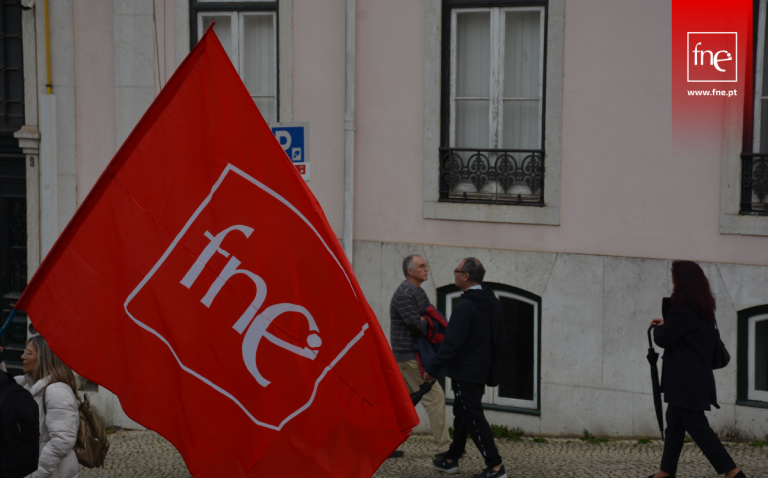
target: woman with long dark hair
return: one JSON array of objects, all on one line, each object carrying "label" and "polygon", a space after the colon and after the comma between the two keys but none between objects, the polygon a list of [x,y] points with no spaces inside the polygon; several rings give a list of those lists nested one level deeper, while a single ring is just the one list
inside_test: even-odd
[{"label": "woman with long dark hair", "polygon": [[654,342],[665,350],[663,356],[662,389],[667,406],[666,417],[667,424],[664,449],[659,472],[649,478],[674,477],[687,431],[719,474],[725,474],[726,478],[747,478],[736,465],[708,423],[704,413],[713,405],[718,408],[712,362],[717,337],[715,329],[715,314],[716,304],[707,279],[703,271],[696,263],[689,261],[674,261],[671,268],[673,284],[671,306],[664,314],[664,319],[653,319],[651,323],[657,325],[654,329]]},{"label": "woman with long dark hair", "polygon": [[[24,375],[15,377],[16,382],[28,390],[37,403],[39,411],[40,436],[38,470],[24,478],[80,478],[80,468],[74,449],[80,423],[79,418],[77,388],[74,372],[52,352],[44,338],[40,334],[29,339],[22,357]],[[0,370],[5,371],[5,365],[0,361]]]}]

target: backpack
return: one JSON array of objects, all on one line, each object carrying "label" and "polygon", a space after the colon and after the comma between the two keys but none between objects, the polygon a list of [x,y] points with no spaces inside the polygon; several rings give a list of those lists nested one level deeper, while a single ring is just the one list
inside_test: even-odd
[{"label": "backpack", "polygon": [[22,478],[36,471],[38,466],[40,438],[39,425],[39,410],[36,402],[28,390],[16,383],[12,377],[5,373],[0,373],[0,478]]},{"label": "backpack", "polygon": [[80,425],[74,449],[79,463],[88,468],[103,467],[104,461],[109,448],[110,444],[107,438],[105,425],[101,419],[90,407],[89,395],[86,393],[83,400],[80,404],[79,409]]},{"label": "backpack", "polygon": [[[80,404],[78,408],[79,418],[79,427],[74,448],[77,459],[80,465],[89,468],[103,467],[104,461],[110,445],[106,435],[106,429],[102,420],[90,406],[89,396],[85,392],[83,401],[77,400]],[[45,396],[44,391],[43,402],[44,409],[46,409]]]}]

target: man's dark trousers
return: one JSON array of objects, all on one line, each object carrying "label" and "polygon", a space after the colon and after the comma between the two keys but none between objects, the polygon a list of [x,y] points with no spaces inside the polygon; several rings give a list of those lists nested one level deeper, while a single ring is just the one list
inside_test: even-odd
[{"label": "man's dark trousers", "polygon": [[672,404],[668,404],[666,415],[667,424],[665,445],[661,463],[660,469],[674,475],[677,470],[678,461],[682,450],[686,430],[715,469],[718,474],[724,474],[736,468],[735,464],[715,433],[710,427],[703,411],[685,408]]},{"label": "man's dark trousers", "polygon": [[476,446],[483,456],[487,467],[494,467],[501,464],[502,460],[495,445],[491,428],[484,416],[481,399],[486,385],[455,381],[451,381],[455,397],[453,406],[454,420],[454,431],[453,440],[445,458],[456,461],[461,457],[465,450],[468,432]]}]

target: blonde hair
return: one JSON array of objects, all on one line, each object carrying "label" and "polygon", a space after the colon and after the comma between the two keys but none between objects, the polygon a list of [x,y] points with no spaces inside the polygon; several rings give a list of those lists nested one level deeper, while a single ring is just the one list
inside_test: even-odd
[{"label": "blonde hair", "polygon": [[76,378],[72,369],[61,361],[50,349],[44,337],[37,335],[28,340],[27,345],[31,344],[35,346],[38,355],[37,360],[32,376],[36,381],[49,376],[49,381],[48,385],[59,382],[63,383],[69,386],[78,399]]}]

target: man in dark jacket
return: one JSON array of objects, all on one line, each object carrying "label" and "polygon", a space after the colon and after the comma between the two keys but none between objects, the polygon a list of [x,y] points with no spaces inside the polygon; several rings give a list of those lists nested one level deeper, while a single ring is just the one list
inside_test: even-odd
[{"label": "man in dark jacket", "polygon": [[485,418],[481,401],[491,370],[492,362],[503,355],[506,344],[502,305],[491,289],[482,286],[485,270],[478,258],[463,259],[454,273],[455,284],[464,292],[458,305],[451,315],[443,343],[427,367],[424,379],[428,381],[437,375],[442,368],[446,367],[446,375],[451,378],[455,397],[453,408],[454,418],[454,432],[453,441],[445,457],[433,461],[435,468],[448,473],[458,472],[458,460],[464,453],[468,432],[485,460],[487,469],[473,478],[506,478],[506,474],[496,447],[490,426]]}]

